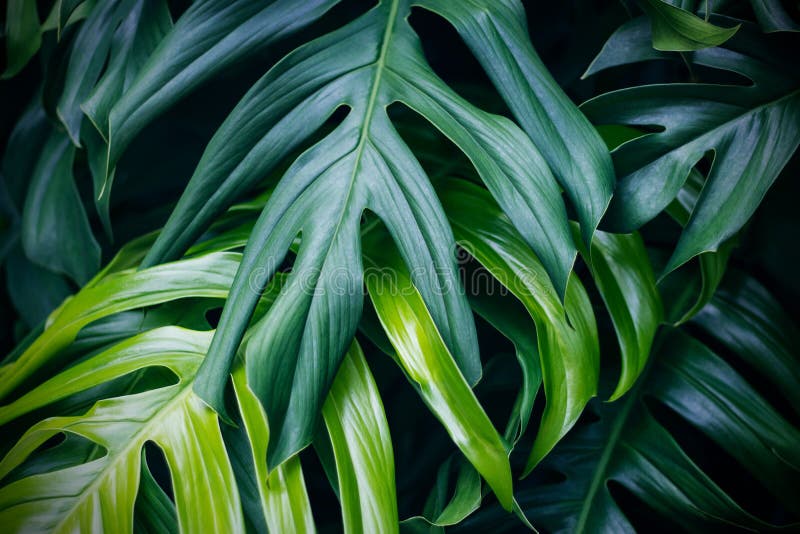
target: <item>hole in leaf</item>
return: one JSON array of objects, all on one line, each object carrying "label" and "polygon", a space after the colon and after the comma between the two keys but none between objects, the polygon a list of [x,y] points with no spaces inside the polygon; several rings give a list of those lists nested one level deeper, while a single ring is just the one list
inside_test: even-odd
[{"label": "hole in leaf", "polygon": [[145,443],[144,449],[146,461],[151,474],[160,487],[170,499],[174,500],[174,494],[171,475],[169,466],[165,456],[161,448],[153,442],[149,441]]},{"label": "hole in leaf", "polygon": [[429,11],[414,7],[408,20],[415,32],[419,35],[425,56],[435,73],[461,96],[476,106],[486,111],[510,117],[510,112],[504,101],[492,84],[490,79],[453,26],[445,19]]},{"label": "hole in leaf", "polygon": [[205,318],[211,328],[215,329],[219,322],[223,308],[221,307],[215,307],[206,311],[205,314]]}]

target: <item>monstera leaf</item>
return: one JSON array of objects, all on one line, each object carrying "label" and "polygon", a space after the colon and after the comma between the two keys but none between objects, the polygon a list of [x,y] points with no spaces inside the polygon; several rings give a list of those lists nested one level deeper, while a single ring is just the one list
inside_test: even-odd
[{"label": "monstera leaf", "polygon": [[[782,307],[795,308],[797,284],[785,274],[793,259],[789,209],[796,187],[785,179],[749,223],[774,181],[796,170],[800,128],[800,86],[792,10],[776,1],[721,2],[643,0],[606,10],[534,6],[526,12],[520,0],[374,0],[365,3],[330,0],[62,0],[9,3],[5,14],[2,116],[17,124],[0,130],[5,145],[0,176],[0,254],[3,357],[0,363],[0,518],[8,531],[418,532],[520,530],[579,531],[794,529],[800,519],[798,330]],[[612,34],[580,83],[573,79],[608,34]],[[763,273],[775,297],[746,273]],[[578,108],[568,95],[589,100]]]},{"label": "monstera leaf", "polygon": [[608,216],[608,227],[616,231],[631,231],[651,220],[675,198],[693,168],[707,152],[713,152],[713,164],[679,241],[664,268],[664,274],[674,270],[698,254],[716,250],[746,223],[800,142],[800,80],[795,71],[782,63],[782,49],[773,50],[759,43],[752,47],[752,30],[728,42],[729,48],[713,48],[695,52],[693,61],[701,65],[733,71],[750,79],[753,85],[681,84],[654,85],[620,90],[590,100],[581,107],[595,123],[646,127],[658,130],[623,144],[612,153],[620,180]]},{"label": "monstera leaf", "polygon": [[[211,335],[168,327],[136,337],[71,368],[2,408],[2,421],[6,422],[47,404],[81,391],[91,383],[102,383],[147,365],[166,366],[178,376],[178,384],[133,395],[103,400],[85,415],[48,418],[31,427],[0,463],[0,476],[5,478],[40,446],[53,436],[65,432],[87,439],[97,444],[103,452],[78,465],[22,478],[4,486],[0,502],[4,523],[12,530],[32,527],[54,532],[86,529],[99,520],[119,531],[130,530],[140,471],[141,451],[146,442],[153,441],[163,450],[172,471],[179,524],[185,530],[196,530],[212,524],[217,528],[236,530],[244,528],[232,471],[224,446],[215,414],[191,392],[191,379],[207,348]],[[189,476],[202,480],[204,484],[193,484],[184,479]],[[205,485],[226,489],[209,493]]]},{"label": "monstera leaf", "polygon": [[[406,21],[410,7],[406,1],[385,1],[347,25],[292,52],[263,77],[240,102],[213,138],[167,225],[142,265],[150,266],[180,254],[235,197],[254,186],[325,123],[339,106],[346,106],[350,112],[321,140],[312,145],[291,165],[277,185],[251,235],[245,255],[196,386],[199,394],[218,410],[223,411],[222,395],[228,371],[262,287],[280,266],[294,238],[303,235],[288,284],[274,308],[248,342],[248,379],[270,416],[276,438],[270,445],[271,465],[277,465],[310,442],[319,407],[358,324],[363,302],[358,232],[363,211],[373,211],[389,229],[442,336],[470,384],[480,376],[474,329],[465,298],[453,292],[437,294],[436,288],[456,285],[452,234],[425,174],[390,122],[385,109],[394,102],[403,103],[437,127],[464,152],[523,237],[540,258],[559,295],[563,296],[575,253],[564,206],[550,165],[527,135],[507,119],[485,113],[465,101],[437,77],[426,62],[416,35]],[[505,57],[508,69],[548,78],[520,30],[522,12],[498,6],[495,23],[507,28],[495,46],[520,47],[526,55]],[[557,89],[550,83],[547,97],[559,104],[548,110],[574,129],[583,129],[590,142],[598,138],[563,98],[551,96]],[[594,203],[583,232],[590,237],[602,212],[593,196],[584,201]],[[593,173],[587,187],[609,193],[607,174]],[[477,8],[458,13],[457,28],[485,11]],[[563,181],[570,184],[581,166],[560,162],[572,174]],[[538,144],[564,143],[563,138],[535,137]],[[522,76],[514,85],[519,92],[532,82]],[[569,154],[563,147],[551,150],[551,159]],[[531,124],[540,124],[546,117],[536,116]]]},{"label": "monstera leaf", "polygon": [[[573,273],[568,286],[565,301],[561,303],[538,258],[527,249],[520,236],[483,189],[462,180],[450,180],[442,184],[442,199],[460,245],[475,258],[522,303],[536,326],[537,351],[547,403],[526,470],[530,471],[572,427],[588,401],[597,393],[599,354],[596,322],[589,298],[578,276]],[[617,398],[631,387],[646,363],[660,317],[660,302],[655,286],[655,280],[643,245],[639,237],[600,233],[595,237],[591,253],[584,250],[583,255],[592,267],[593,277],[613,319],[621,346],[622,374],[612,398]],[[536,388],[527,388],[529,398],[524,401],[523,421],[529,416]],[[534,374],[526,367],[536,364],[530,353],[519,356],[526,376]],[[519,333],[513,333],[512,340],[518,345]],[[501,331],[510,318],[498,323]],[[498,312],[494,310],[489,316],[496,318]]]},{"label": "monstera leaf", "polygon": [[[800,499],[797,442],[800,430],[789,422],[726,361],[701,342],[675,329],[664,333],[651,365],[635,388],[620,402],[589,407],[595,418],[568,436],[558,450],[542,463],[542,471],[560,473],[565,479],[555,483],[536,480],[534,475],[519,492],[520,505],[535,522],[553,532],[581,532],[601,530],[633,531],[630,511],[610,488],[612,481],[630,491],[655,514],[686,530],[740,527],[759,531],[772,528],[770,517],[758,517],[744,509],[694,461],[685,446],[653,411],[653,402],[672,411],[711,440],[768,491],[771,497],[790,511],[796,510]],[[789,339],[771,332],[764,319],[785,323],[788,319],[763,289],[750,279],[729,288],[725,298],[716,299],[695,321],[723,340],[781,391],[797,391],[796,372],[789,376],[774,372],[775,362],[797,368],[797,346],[783,344]],[[517,526],[488,510],[470,517],[459,526],[471,531],[489,527],[502,532]],[[716,329],[721,314],[734,318],[723,331]],[[758,305],[765,300],[771,305],[767,309]],[[750,299],[754,292],[762,301]]]},{"label": "monstera leaf", "polygon": [[[126,269],[130,263],[138,263],[153,236],[128,246],[94,281],[55,314],[45,333],[2,370],[9,376],[9,388],[55,357],[67,362],[65,370],[28,389],[0,408],[0,426],[17,421],[28,427],[0,462],[0,515],[13,532],[34,527],[51,531],[89,529],[98,524],[123,532],[150,523],[160,528],[172,521],[182,531],[198,531],[208,527],[241,532],[246,524],[264,523],[273,531],[315,531],[300,461],[296,457],[269,471],[265,460],[270,432],[264,410],[247,384],[243,364],[234,369],[235,394],[243,436],[222,432],[217,415],[192,392],[192,384],[213,335],[204,318],[188,320],[205,331],[160,325],[179,322],[170,305],[186,313],[192,309],[186,297],[208,301],[222,295],[213,286],[215,277],[225,286],[231,285],[233,272],[224,262],[238,263],[240,255],[223,249],[238,245],[236,225],[226,239],[224,233],[207,242],[205,255],[139,272]],[[346,532],[360,532],[365,524],[388,531],[398,527],[390,435],[376,386],[360,349],[355,344],[337,374],[323,411],[335,454]],[[145,444],[154,443],[164,452],[175,490],[173,506],[142,462]],[[114,283],[129,289],[109,316],[81,307],[97,288],[110,288]],[[249,497],[239,494],[240,460],[237,450],[251,451],[242,463],[255,485],[255,518],[243,516]],[[192,272],[197,259],[206,265],[193,272],[195,286],[164,292],[164,280]],[[151,379],[142,370],[167,368],[178,378],[177,384]],[[125,310],[162,303],[146,317]],[[61,433],[67,436],[63,445],[40,449]],[[257,318],[270,304],[276,292],[266,292]],[[99,394],[102,398],[84,414],[80,407]],[[203,462],[203,470],[191,466]]]}]

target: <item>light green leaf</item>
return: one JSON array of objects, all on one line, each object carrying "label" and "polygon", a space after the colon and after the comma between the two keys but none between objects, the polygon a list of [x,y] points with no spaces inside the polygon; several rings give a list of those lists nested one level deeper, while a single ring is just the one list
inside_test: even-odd
[{"label": "light green leaf", "polygon": [[720,28],[683,9],[672,5],[662,0],[643,0],[642,6],[651,20],[652,28],[653,47],[657,50],[666,51],[692,51],[721,45],[733,36],[741,25],[730,28]]},{"label": "light green leaf", "polygon": [[270,472],[267,468],[267,446],[269,442],[269,428],[267,419],[262,406],[247,384],[243,365],[239,365],[233,372],[233,381],[240,412],[246,430],[252,453],[252,466],[258,489],[262,509],[269,532],[315,532],[314,522],[303,476],[301,465],[298,457],[291,458]]},{"label": "light green leaf", "polygon": [[168,327],[137,336],[87,360],[35,388],[10,405],[2,407],[2,420],[7,421],[31,410],[85,389],[87,385],[101,383],[153,364],[167,367],[179,377],[177,384],[122,397],[102,400],[84,415],[46,419],[31,427],[0,462],[0,480],[24,461],[36,448],[57,434],[68,433],[84,437],[102,447],[106,453],[89,462],[20,479],[0,489],[0,518],[11,531],[31,528],[54,532],[90,530],[99,524],[115,532],[131,532],[141,466],[141,451],[146,442],[153,441],[163,450],[172,476],[178,521],[181,531],[195,532],[209,529],[236,533],[244,528],[237,489],[216,416],[191,390],[192,378],[207,349],[212,334]]},{"label": "light green leaf", "polygon": [[538,257],[531,252],[509,221],[492,201],[486,191],[465,181],[448,180],[441,190],[442,201],[453,225],[458,243],[485,267],[523,303],[536,326],[539,355],[547,404],[526,468],[526,474],[545,456],[576,422],[588,400],[596,394],[599,368],[599,348],[594,314],[586,292],[577,276],[572,274],[563,306]]},{"label": "light green leaf", "polygon": [[[103,276],[103,272],[73,297],[68,298],[49,318],[44,332],[29,346],[17,360],[0,367],[0,399],[4,398],[35,371],[50,361],[73,341],[81,328],[94,321],[118,312],[154,305],[176,299],[190,297],[226,298],[241,256],[235,253],[217,253],[198,258],[180,261],[141,271],[126,269]],[[106,270],[113,267],[113,262]]]},{"label": "light green leaf", "polygon": [[368,276],[365,280],[369,294],[382,325],[396,352],[396,359],[410,380],[418,387],[421,397],[447,430],[451,438],[464,455],[487,482],[504,508],[511,512],[513,501],[511,471],[504,443],[476,398],[447,348],[397,252],[373,234],[371,243],[365,243],[365,250],[371,266],[387,269],[388,276]]},{"label": "light green leaf", "polygon": [[323,407],[323,416],[330,438],[336,463],[338,483],[345,533],[373,532],[399,532],[392,441],[378,390],[360,347],[355,342],[343,360]]},{"label": "light green leaf", "polygon": [[594,280],[613,322],[620,348],[622,367],[618,383],[608,401],[613,401],[625,394],[633,385],[646,366],[657,329],[662,318],[662,306],[651,264],[644,243],[638,233],[626,234],[616,234],[597,232],[591,246],[591,253],[581,246],[581,253],[589,266]]}]

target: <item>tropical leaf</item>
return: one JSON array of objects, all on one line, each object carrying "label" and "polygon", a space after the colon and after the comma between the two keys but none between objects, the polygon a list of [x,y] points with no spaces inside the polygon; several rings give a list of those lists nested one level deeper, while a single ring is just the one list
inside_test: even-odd
[{"label": "tropical leaf", "polygon": [[[443,527],[455,525],[459,523],[479,508],[482,499],[480,475],[469,463],[460,458],[450,457],[440,468],[437,474],[436,483],[434,488],[426,501],[424,515],[414,517],[404,520],[402,524],[404,530],[424,532],[444,531]],[[457,473],[456,478],[451,487],[450,480],[452,470]]]},{"label": "tropical leaf", "polygon": [[572,104],[553,79],[530,44],[525,14],[521,4],[512,0],[489,1],[481,0],[467,3],[449,2],[445,0],[420,0],[420,5],[444,16],[454,25],[489,75],[517,120],[539,149],[575,207],[585,243],[589,243],[598,224],[607,209],[615,179],[608,155],[595,131],[582,114],[576,113]]},{"label": "tropical leaf", "polygon": [[750,3],[760,26],[767,32],[790,31],[796,32],[800,31],[800,27],[789,15],[778,0],[750,0]]},{"label": "tropical leaf", "polygon": [[235,391],[240,411],[250,446],[251,454],[252,468],[259,495],[261,508],[268,529],[273,532],[315,532],[314,522],[299,459],[295,457],[278,467],[272,473],[268,472],[266,462],[266,451],[269,440],[269,426],[262,408],[254,394],[247,387],[244,366],[240,365],[233,372]]},{"label": "tropical leaf", "polygon": [[6,66],[1,78],[10,78],[19,72],[36,53],[41,45],[41,35],[39,15],[36,2],[31,2],[24,0],[9,0],[6,5],[5,22],[6,54]]},{"label": "tropical leaf", "polygon": [[[720,245],[718,250],[701,253],[698,257],[699,276],[693,266],[686,266],[663,278],[660,283],[661,293],[665,302],[665,320],[677,326],[689,320],[709,303],[726,272],[729,258],[737,242],[736,234]],[[692,169],[688,178],[675,199],[666,209],[667,213],[684,228],[687,224],[705,183],[705,179],[696,169]]]},{"label": "tropical leaf", "polygon": [[721,45],[733,36],[739,29],[738,25],[731,28],[723,28],[716,26],[701,18],[664,0],[644,0],[641,4],[651,21],[652,41],[654,49],[662,51],[692,51]]},{"label": "tropical leaf", "polygon": [[98,524],[122,532],[131,532],[141,465],[141,452],[146,442],[153,441],[163,450],[172,475],[178,522],[183,531],[197,531],[207,528],[241,531],[243,524],[237,489],[216,416],[191,390],[192,378],[207,349],[212,334],[168,327],[142,334],[69,369],[2,408],[0,419],[6,422],[34,409],[83,390],[87,385],[101,383],[150,365],[166,366],[178,376],[177,384],[132,395],[102,400],[84,415],[48,418],[31,427],[0,463],[0,477],[4,478],[52,436],[69,433],[88,439],[102,448],[103,453],[86,463],[19,479],[0,489],[0,516],[11,531],[33,528],[57,532],[89,529]]},{"label": "tropical leaf", "polygon": [[[747,471],[793,514],[796,510],[799,496],[796,490],[798,477],[796,441],[800,438],[800,430],[789,423],[731,366],[700,342],[679,331],[670,331],[664,335],[654,361],[632,392],[616,403],[592,406],[588,409],[598,417],[569,435],[558,449],[543,462],[542,469],[563,473],[564,480],[556,483],[539,482],[534,475],[518,492],[521,506],[536,524],[555,532],[580,532],[601,530],[634,531],[629,510],[609,488],[611,482],[620,484],[648,506],[652,513],[690,531],[737,526],[757,530],[770,529],[769,517],[759,518],[746,511],[692,459],[681,440],[654,413],[650,399],[670,409],[713,441],[736,461],[738,468]],[[471,531],[491,526],[495,531],[508,531],[516,526],[488,508],[472,516],[459,526]],[[749,362],[772,378],[776,375],[771,370],[772,362],[790,348],[775,344],[762,353],[747,353]],[[751,324],[741,321],[727,324],[729,332],[746,339],[771,340]],[[741,306],[750,307],[743,298],[729,308],[729,302],[717,301],[716,309],[735,314]],[[791,352],[796,367],[796,351]]]},{"label": "tropical leaf", "polygon": [[[251,281],[266,282],[284,260],[289,245],[299,233],[304,236],[286,289],[264,323],[249,340],[254,356],[248,359],[250,384],[264,404],[278,438],[269,444],[275,465],[309,443],[318,417],[308,406],[319,406],[356,328],[362,306],[358,232],[362,211],[371,210],[386,224],[414,276],[414,281],[448,346],[471,383],[479,374],[474,331],[465,299],[454,292],[437,294],[434,287],[456,287],[451,232],[421,168],[390,123],[384,109],[392,102],[401,101],[435,125],[468,156],[490,190],[540,258],[559,295],[563,294],[575,252],[558,186],[543,157],[525,134],[509,121],[478,110],[458,96],[434,74],[423,57],[417,37],[406,22],[409,6],[400,1],[383,2],[351,23],[300,48],[286,57],[252,88],[216,133],[169,222],[143,264],[149,266],[181,253],[233,197],[250,188],[327,120],[343,99],[351,111],[340,124],[293,163],[275,189],[253,231],[208,359],[199,373],[198,392],[222,412],[222,393],[230,364],[239,345],[259,288]],[[314,374],[294,371],[314,368]]]},{"label": "tropical leaf", "polygon": [[421,397],[447,430],[456,445],[488,483],[504,508],[511,512],[513,501],[511,473],[508,455],[503,441],[477,400],[438,331],[397,250],[387,245],[379,232],[369,234],[365,247],[370,264],[377,269],[377,274],[365,277],[365,282],[371,299],[383,327],[395,351],[395,357],[409,379],[417,387]]},{"label": "tropical leaf", "polygon": [[677,196],[695,164],[709,151],[714,151],[714,162],[703,189],[672,255],[664,268],[665,275],[702,252],[715,251],[745,224],[800,142],[798,78],[789,69],[777,70],[775,63],[781,58],[766,59],[757,48],[751,57],[738,51],[715,48],[694,54],[694,61],[708,66],[734,71],[750,78],[754,85],[678,84],[654,85],[615,91],[590,100],[581,107],[595,123],[602,124],[622,124],[630,126],[657,126],[663,129],[623,144],[613,152],[615,165],[621,177],[609,212],[608,227],[615,231],[632,231],[657,216]]},{"label": "tropical leaf", "polygon": [[58,353],[72,343],[80,330],[94,321],[124,311],[153,305],[180,298],[194,297],[223,298],[227,295],[240,258],[237,253],[220,253],[182,261],[142,271],[127,269],[100,277],[77,294],[66,300],[48,319],[44,332],[15,360],[0,367],[1,386],[0,397],[4,399],[19,385],[45,364],[53,364]]},{"label": "tropical leaf", "polygon": [[109,144],[106,168],[109,174],[122,153],[138,132],[163,112],[216,73],[245,58],[254,55],[309,24],[327,12],[339,0],[313,0],[299,4],[291,0],[276,0],[257,4],[244,0],[229,2],[217,0],[203,0],[192,5],[151,55],[136,79],[110,112],[107,129],[101,130]]},{"label": "tropical leaf", "polygon": [[671,58],[669,53],[655,49],[649,45],[652,39],[652,33],[650,21],[645,15],[631,19],[622,25],[607,39],[602,48],[592,61],[582,76],[582,79],[608,68],[631,63],[651,60]]},{"label": "tropical leaf", "polygon": [[616,400],[632,388],[647,363],[655,335],[662,316],[662,306],[649,258],[642,239],[638,234],[615,234],[597,231],[589,252],[583,247],[581,253],[590,268],[594,280],[613,322],[620,347],[622,367],[619,380],[609,400]]},{"label": "tropical leaf", "polygon": [[[0,405],[0,517],[9,532],[50,531],[418,532],[520,530],[574,531],[794,529],[800,522],[798,330],[782,307],[794,312],[797,285],[790,277],[793,184],[785,179],[748,224],[773,182],[796,171],[800,112],[794,11],[776,2],[627,1],[602,12],[580,0],[572,11],[540,5],[526,13],[520,0],[227,1],[63,0],[33,3],[10,0],[5,14],[4,123],[0,183],[1,326]],[[576,83],[593,47],[613,33],[585,73],[598,78]],[[766,274],[773,297],[745,271]],[[578,109],[568,96],[591,99]]]},{"label": "tropical leaf", "polygon": [[41,157],[32,175],[24,206],[21,227],[21,240],[27,256],[35,262],[57,273],[64,273],[81,285],[87,283],[100,267],[100,248],[93,234],[82,202],[72,175],[72,169],[75,151],[68,138],[62,133],[53,131],[42,148]]},{"label": "tropical leaf", "polygon": [[716,293],[714,298],[695,318],[693,322],[723,343],[738,356],[767,377],[790,403],[795,411],[800,411],[800,376],[796,363],[799,332],[796,325],[788,317],[781,306],[767,290],[754,279],[735,272],[730,275],[731,282]]},{"label": "tropical leaf", "polygon": [[342,363],[323,407],[323,416],[330,438],[337,467],[338,495],[341,502],[344,527],[345,532],[398,532],[398,522],[392,442],[378,390],[360,347],[355,341]]},{"label": "tropical leaf", "polygon": [[567,287],[566,302],[562,305],[539,260],[528,248],[508,220],[482,189],[463,181],[452,181],[447,184],[443,196],[443,202],[450,217],[460,245],[483,265],[522,302],[536,325],[539,358],[546,397],[548,401],[526,469],[528,473],[552,448],[574,424],[588,400],[596,394],[599,364],[599,350],[595,320],[588,297],[579,279],[574,274]]}]

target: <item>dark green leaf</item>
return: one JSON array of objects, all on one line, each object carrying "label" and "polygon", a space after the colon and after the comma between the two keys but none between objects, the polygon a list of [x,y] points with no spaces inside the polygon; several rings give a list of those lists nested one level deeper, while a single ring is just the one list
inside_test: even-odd
[{"label": "dark green leaf", "polygon": [[68,137],[62,133],[53,131],[42,149],[39,161],[32,174],[22,216],[21,235],[22,244],[26,254],[32,261],[53,272],[66,274],[79,284],[84,284],[96,273],[100,265],[100,248],[90,228],[88,218],[73,178],[72,169],[75,151]]},{"label": "dark green leaf", "polygon": [[6,57],[6,68],[2,75],[3,80],[12,77],[20,71],[36,53],[41,45],[41,34],[39,17],[37,7],[37,2],[26,0],[8,0],[6,5],[5,22]]}]

